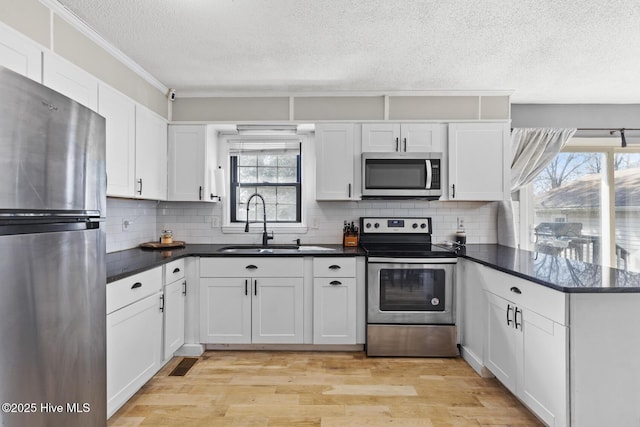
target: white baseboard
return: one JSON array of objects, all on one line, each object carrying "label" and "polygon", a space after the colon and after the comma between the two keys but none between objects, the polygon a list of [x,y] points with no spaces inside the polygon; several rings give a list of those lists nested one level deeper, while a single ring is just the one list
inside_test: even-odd
[{"label": "white baseboard", "polygon": [[203,344],[185,344],[177,350],[174,354],[174,356],[197,357],[201,356],[205,352]]},{"label": "white baseboard", "polygon": [[464,346],[460,346],[461,356],[472,368],[479,375],[484,378],[490,378],[494,376],[485,366],[481,358],[473,352]]}]

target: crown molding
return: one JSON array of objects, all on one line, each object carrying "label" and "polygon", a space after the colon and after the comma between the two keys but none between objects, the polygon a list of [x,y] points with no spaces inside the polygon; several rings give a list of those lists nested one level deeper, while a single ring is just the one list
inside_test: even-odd
[{"label": "crown molding", "polygon": [[124,53],[109,42],[71,11],[56,0],[38,0],[43,4],[49,8],[53,12],[107,52],[139,76],[164,94],[168,92],[169,88],[148,72]]}]

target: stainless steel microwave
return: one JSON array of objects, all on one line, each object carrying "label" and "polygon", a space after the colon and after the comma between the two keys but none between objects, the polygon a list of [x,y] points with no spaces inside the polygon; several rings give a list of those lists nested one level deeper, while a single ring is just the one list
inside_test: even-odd
[{"label": "stainless steel microwave", "polygon": [[441,169],[442,153],[436,152],[393,152],[389,153],[377,152],[364,152],[362,156],[362,198],[416,198],[434,200],[439,199],[442,194],[441,181]]}]

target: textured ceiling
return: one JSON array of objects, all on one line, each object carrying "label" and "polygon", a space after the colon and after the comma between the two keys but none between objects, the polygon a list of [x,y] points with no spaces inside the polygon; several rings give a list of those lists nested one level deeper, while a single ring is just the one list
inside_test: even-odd
[{"label": "textured ceiling", "polygon": [[196,93],[360,91],[449,90],[513,90],[512,101],[516,103],[640,103],[640,1],[632,0],[243,0],[58,0],[107,40],[168,87],[175,88],[179,96]]}]

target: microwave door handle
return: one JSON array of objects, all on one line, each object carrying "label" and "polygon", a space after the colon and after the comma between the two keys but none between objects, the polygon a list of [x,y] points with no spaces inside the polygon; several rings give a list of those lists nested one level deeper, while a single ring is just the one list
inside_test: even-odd
[{"label": "microwave door handle", "polygon": [[429,160],[425,160],[426,168],[426,184],[425,189],[431,189],[432,185],[432,170],[431,161]]}]

